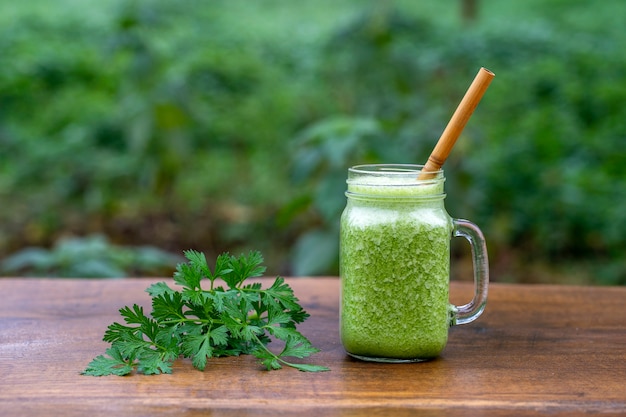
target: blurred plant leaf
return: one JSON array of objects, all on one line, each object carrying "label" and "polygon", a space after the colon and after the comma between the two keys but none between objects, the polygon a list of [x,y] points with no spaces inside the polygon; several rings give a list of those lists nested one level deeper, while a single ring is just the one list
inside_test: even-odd
[{"label": "blurred plant leaf", "polygon": [[93,235],[82,238],[69,238],[61,239],[49,250],[41,248],[26,248],[4,259],[0,264],[0,270],[5,274],[31,275],[33,276],[91,278],[119,278],[129,276],[152,274],[159,276],[174,270],[176,264],[180,261],[180,257],[152,247],[126,247],[113,245],[103,235]]},{"label": "blurred plant leaf", "polygon": [[294,272],[295,276],[309,276],[326,274],[330,267],[336,266],[338,249],[338,231],[316,230],[303,234],[298,241],[292,254],[293,258]]}]

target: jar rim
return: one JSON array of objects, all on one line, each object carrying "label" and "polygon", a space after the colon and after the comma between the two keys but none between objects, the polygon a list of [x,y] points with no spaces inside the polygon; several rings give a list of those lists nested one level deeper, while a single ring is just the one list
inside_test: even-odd
[{"label": "jar rim", "polygon": [[362,196],[367,198],[386,199],[440,199],[445,197],[444,188],[445,177],[442,170],[430,172],[428,178],[424,179],[418,177],[424,165],[408,164],[368,164],[354,166],[349,169],[347,182],[348,188],[346,195],[350,197]]},{"label": "jar rim", "polygon": [[[378,175],[382,176],[391,175],[397,176],[406,175],[418,175],[422,170],[425,165],[417,164],[359,164],[361,165],[356,165],[349,168],[349,172],[357,174]],[[443,168],[429,173],[439,178],[443,173]]]},{"label": "jar rim", "polygon": [[[349,168],[347,182],[349,184],[374,185],[382,186],[386,185],[393,186],[407,186],[409,187],[422,185],[442,183],[445,179],[443,168],[436,171],[429,172],[428,178],[420,179],[419,175],[425,165],[409,164],[362,164]],[[391,180],[388,184],[382,183],[385,179]]]}]

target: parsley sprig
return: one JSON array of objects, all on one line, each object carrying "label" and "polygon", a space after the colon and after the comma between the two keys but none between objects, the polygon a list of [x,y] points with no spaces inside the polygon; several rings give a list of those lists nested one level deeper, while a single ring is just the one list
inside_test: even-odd
[{"label": "parsley sprig", "polygon": [[[211,270],[203,253],[191,250],[183,252],[189,262],[178,264],[173,281],[183,288],[178,292],[163,282],[155,283],[146,290],[152,298],[152,312],[148,317],[141,306],[124,307],[119,310],[126,324],[112,323],[106,331],[103,340],[112,344],[104,354],[96,357],[82,373],[93,376],[114,375],[126,375],[134,371],[145,374],[172,373],[172,362],[181,356],[191,358],[194,368],[205,370],[209,358],[253,354],[269,370],[279,369],[284,365],[308,372],[327,371],[325,366],[288,362],[286,357],[305,358],[319,351],[295,327],[309,317],[296,298],[291,287],[279,276],[269,288],[263,289],[260,283],[246,283],[246,279],[260,276],[265,272],[262,255],[257,250],[237,257],[225,253],[217,257],[215,267]],[[275,353],[267,347],[272,338],[281,340],[285,343],[280,353]]]}]

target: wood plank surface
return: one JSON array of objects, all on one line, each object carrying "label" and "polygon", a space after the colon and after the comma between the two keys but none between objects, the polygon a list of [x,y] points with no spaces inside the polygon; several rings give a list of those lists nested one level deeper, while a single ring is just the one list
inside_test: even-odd
[{"label": "wood plank surface", "polygon": [[[118,308],[135,303],[150,307],[150,297],[143,291],[157,279],[91,280],[0,279],[0,416],[193,416],[200,415],[223,416],[291,415],[310,416],[403,416],[408,415],[443,416],[461,414],[469,416],[539,415],[626,415],[626,288],[492,284],[486,311],[476,322],[451,329],[448,345],[439,360],[415,364],[375,364],[353,360],[345,354],[339,341],[338,322],[339,280],[335,278],[299,278],[287,280],[311,317],[298,328],[321,350],[311,361],[331,367],[331,372],[312,374],[290,369],[267,372],[250,357],[212,359],[204,372],[196,371],[188,360],[177,360],[172,375],[111,377],[91,377],[79,375],[89,361],[108,347],[101,339],[108,324],[120,320]],[[458,304],[467,302],[473,289],[467,283],[452,283],[452,300]]]}]

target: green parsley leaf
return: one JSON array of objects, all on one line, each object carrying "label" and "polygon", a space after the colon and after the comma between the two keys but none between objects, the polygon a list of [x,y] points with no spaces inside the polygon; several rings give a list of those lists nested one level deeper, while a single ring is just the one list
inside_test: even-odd
[{"label": "green parsley leaf", "polygon": [[[177,265],[173,281],[183,289],[178,292],[162,282],[151,285],[146,291],[152,298],[152,312],[148,317],[142,307],[136,304],[119,310],[125,324],[115,322],[106,329],[103,340],[112,344],[103,355],[97,356],[82,373],[93,376],[114,375],[126,375],[135,370],[140,373],[149,374],[172,373],[172,362],[180,356],[190,358],[193,366],[203,371],[212,357],[254,354],[266,369],[275,370],[287,366],[306,372],[328,371],[326,367],[308,364],[290,363],[285,357],[305,358],[319,351],[296,329],[296,325],[309,317],[284,279],[278,276],[269,288],[263,289],[261,283],[246,283],[249,278],[261,276],[265,271],[262,254],[256,251],[237,257],[225,253],[218,256],[212,272],[203,253],[191,250],[183,252],[188,262]],[[266,347],[273,338],[284,341],[285,346],[278,355]],[[214,284],[217,279],[222,279],[227,285],[228,290]],[[201,286],[206,279],[210,285]]]},{"label": "green parsley leaf", "polygon": [[133,367],[132,359],[128,359],[124,358],[116,347],[111,347],[106,350],[107,357],[100,355],[90,362],[83,373],[85,375],[95,376],[114,375],[123,376],[132,372],[134,365]]},{"label": "green parsley leaf", "polygon": [[182,345],[182,352],[187,357],[191,357],[193,366],[200,370],[204,370],[207,363],[207,359],[213,357],[213,348],[210,342],[210,333],[189,335],[185,339]]},{"label": "green parsley leaf", "polygon": [[172,293],[166,293],[153,297],[152,302],[152,306],[153,310],[152,315],[154,319],[161,321],[186,321],[185,313],[183,311],[184,307],[185,307],[182,294],[178,292],[174,292]]},{"label": "green parsley leaf", "polygon": [[226,282],[230,289],[238,288],[239,285],[248,278],[260,276],[265,272],[266,268],[261,265],[263,261],[263,257],[259,251],[252,251],[247,255],[241,255],[238,257],[231,256],[230,261],[230,271],[221,275],[222,279]]},{"label": "green parsley leaf", "polygon": [[324,366],[308,364],[303,364],[289,363],[288,365],[303,372],[320,372],[329,371],[329,368]]},{"label": "green parsley leaf", "polygon": [[281,356],[289,356],[293,357],[302,358],[310,356],[311,354],[319,352],[319,349],[313,347],[307,339],[302,336],[298,336],[290,335],[286,341],[286,345],[280,355]]},{"label": "green parsley leaf", "polygon": [[147,287],[146,291],[150,296],[155,297],[164,294],[173,294],[175,291],[170,288],[165,282],[160,282],[152,285],[148,288]]}]

